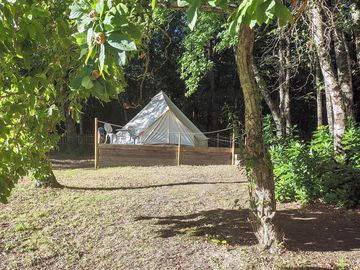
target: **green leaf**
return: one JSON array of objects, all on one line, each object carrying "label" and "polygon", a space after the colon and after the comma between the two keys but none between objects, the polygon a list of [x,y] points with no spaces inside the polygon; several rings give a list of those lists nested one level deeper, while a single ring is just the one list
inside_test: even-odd
[{"label": "green leaf", "polygon": [[293,23],[293,17],[289,9],[284,5],[283,5],[281,0],[276,0],[275,12],[275,16],[279,19],[279,25],[281,26],[285,26],[288,22]]},{"label": "green leaf", "polygon": [[125,51],[122,51],[118,53],[119,60],[119,64],[120,66],[124,66],[126,63],[126,55]]},{"label": "green leaf", "polygon": [[201,0],[195,0],[191,1],[191,2],[187,12],[187,19],[189,28],[192,30],[194,29],[198,16],[198,10],[200,6],[201,2]]},{"label": "green leaf", "polygon": [[77,25],[78,32],[81,33],[87,30],[87,29],[89,25],[92,21],[90,17],[86,15],[82,17],[80,21]]},{"label": "green leaf", "polygon": [[113,32],[111,33],[110,33],[107,39],[108,44],[113,47],[120,50],[125,51],[131,51],[136,50],[136,46],[134,41],[130,40],[129,38],[122,34],[117,32]]},{"label": "green leaf", "polygon": [[188,5],[190,3],[188,1],[182,0],[177,0],[177,5],[180,7],[184,7]]},{"label": "green leaf", "polygon": [[87,32],[87,45],[90,47],[92,45],[93,35],[94,37],[94,32],[92,28],[89,28]]},{"label": "green leaf", "polygon": [[83,14],[84,13],[82,9],[78,4],[73,4],[75,5],[70,6],[70,10],[71,10],[69,17],[71,19],[75,19],[80,18]]},{"label": "green leaf", "polygon": [[100,67],[100,72],[102,72],[104,67],[105,57],[105,48],[104,44],[101,44],[100,47],[99,61]]},{"label": "green leaf", "polygon": [[86,89],[91,89],[94,85],[92,81],[90,76],[85,76],[82,80],[81,85]]},{"label": "green leaf", "polygon": [[100,16],[101,18],[104,8],[104,0],[98,0],[97,3],[96,7],[96,11]]},{"label": "green leaf", "polygon": [[151,4],[152,2],[152,9],[155,9],[156,5],[156,0],[152,0]]}]

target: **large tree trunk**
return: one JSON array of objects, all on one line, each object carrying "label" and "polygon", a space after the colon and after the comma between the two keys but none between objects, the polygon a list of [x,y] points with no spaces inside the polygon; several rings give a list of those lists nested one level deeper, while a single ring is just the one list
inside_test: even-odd
[{"label": "large tree trunk", "polygon": [[278,239],[274,222],[274,218],[276,211],[276,206],[274,192],[274,181],[272,171],[272,167],[268,151],[263,141],[262,128],[261,99],[260,92],[257,86],[252,68],[252,61],[254,38],[254,33],[247,25],[241,25],[236,53],[236,58],[237,68],[244,97],[245,107],[245,130],[246,136],[245,149],[247,154],[246,161],[246,166],[250,190],[250,206],[253,213],[253,223],[260,246],[264,249],[268,249],[271,251],[276,250]]},{"label": "large tree trunk", "polygon": [[257,68],[255,63],[253,63],[252,66],[253,71],[256,82],[262,96],[270,110],[273,120],[274,120],[277,131],[277,136],[280,137],[285,135],[285,125],[284,127],[282,120],[281,122],[281,117],[279,107],[275,100],[272,98],[268,90],[266,83],[260,74]]},{"label": "large tree trunk", "polygon": [[34,178],[35,186],[38,187],[45,187],[58,188],[62,188],[63,186],[57,180],[53,172],[52,167],[50,160],[46,159],[44,159],[39,168],[34,173]]},{"label": "large tree trunk", "polygon": [[285,129],[285,134],[290,134],[292,126],[291,122],[290,105],[290,97],[289,93],[290,87],[290,40],[288,35],[284,31],[284,29],[280,29],[280,34],[279,57],[279,89],[280,105],[279,103],[280,110],[281,120]]},{"label": "large tree trunk", "polygon": [[316,61],[315,65],[315,69],[316,73],[315,78],[316,98],[317,106],[317,125],[318,127],[323,125],[324,121],[323,120],[323,105],[322,101],[323,91],[321,76],[321,72],[320,67],[318,61]]},{"label": "large tree trunk", "polygon": [[330,48],[330,42],[326,40],[325,35],[324,29],[324,25],[321,12],[322,4],[317,1],[311,1],[309,7],[311,12],[309,13],[312,25],[312,34],[314,42],[316,47],[319,60],[324,80],[325,86],[325,90],[329,95],[331,101],[333,116],[333,125],[334,147],[337,152],[342,152],[341,142],[343,138],[345,130],[346,118],[342,94],[335,74],[334,69],[331,63]]},{"label": "large tree trunk", "polygon": [[346,115],[348,119],[353,119],[354,117],[353,102],[354,104],[353,95],[352,81],[351,68],[351,62],[348,47],[345,38],[343,30],[336,26],[336,22],[334,22],[334,39],[335,51],[337,70],[338,79],[341,91],[343,96]]}]

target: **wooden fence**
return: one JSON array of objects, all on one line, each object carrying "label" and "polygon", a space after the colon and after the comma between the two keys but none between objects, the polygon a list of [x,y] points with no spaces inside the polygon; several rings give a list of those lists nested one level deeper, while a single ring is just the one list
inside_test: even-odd
[{"label": "wooden fence", "polygon": [[159,165],[172,166],[184,164],[189,165],[229,165],[234,164],[234,156],[235,152],[233,148],[195,147],[172,145],[132,145],[110,144],[98,144],[98,158],[96,167],[123,166],[148,166]]},{"label": "wooden fence", "polygon": [[187,165],[228,165],[235,164],[235,155],[238,151],[234,134],[229,139],[229,147],[219,147],[220,138],[217,135],[217,147],[193,147],[181,145],[181,137],[179,137],[179,143],[176,145],[134,145],[112,144],[105,144],[99,143],[98,124],[99,121],[95,117],[94,135],[95,168],[101,167],[118,166],[131,166],[176,165],[186,164]]}]

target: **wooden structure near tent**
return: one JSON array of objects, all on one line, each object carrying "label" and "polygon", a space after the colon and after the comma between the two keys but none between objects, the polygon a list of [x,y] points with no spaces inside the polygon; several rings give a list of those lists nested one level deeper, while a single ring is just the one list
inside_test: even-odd
[{"label": "wooden structure near tent", "polygon": [[126,166],[168,166],[191,165],[235,165],[235,156],[239,151],[235,147],[235,137],[233,133],[230,147],[196,147],[181,145],[181,134],[179,134],[179,141],[177,145],[154,145],[108,144],[99,143],[98,126],[98,121],[95,117],[95,134],[94,138],[95,144],[95,169],[101,167]]}]

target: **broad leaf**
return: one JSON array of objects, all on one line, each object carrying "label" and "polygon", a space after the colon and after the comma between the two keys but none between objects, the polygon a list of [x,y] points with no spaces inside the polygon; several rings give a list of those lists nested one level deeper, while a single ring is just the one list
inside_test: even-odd
[{"label": "broad leaf", "polygon": [[99,60],[100,68],[100,72],[102,72],[104,67],[105,57],[105,48],[104,44],[101,44],[100,47]]},{"label": "broad leaf", "polygon": [[198,16],[198,12],[201,2],[201,0],[192,0],[188,9],[187,14],[188,25],[191,30],[193,30],[195,26]]},{"label": "broad leaf", "polygon": [[91,89],[94,85],[92,81],[90,76],[85,76],[82,80],[81,85],[86,89]]},{"label": "broad leaf", "polygon": [[130,40],[129,38],[122,34],[117,32],[111,32],[107,38],[107,41],[109,45],[117,49],[124,51],[131,51],[136,50],[136,46],[134,41]]}]

